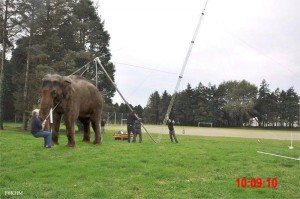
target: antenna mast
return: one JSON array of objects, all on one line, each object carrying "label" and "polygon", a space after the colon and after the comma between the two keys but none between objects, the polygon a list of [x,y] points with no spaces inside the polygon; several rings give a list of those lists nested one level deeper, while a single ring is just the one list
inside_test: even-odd
[{"label": "antenna mast", "polygon": [[205,4],[204,8],[201,14],[195,31],[191,42],[186,56],[182,67],[181,72],[177,81],[177,83],[172,97],[166,113],[163,123],[164,125],[166,122],[166,118],[170,113],[173,106],[180,83],[183,77],[184,72],[188,62],[190,55],[196,39],[201,23],[204,16],[205,11],[207,6],[208,0],[207,0]]}]

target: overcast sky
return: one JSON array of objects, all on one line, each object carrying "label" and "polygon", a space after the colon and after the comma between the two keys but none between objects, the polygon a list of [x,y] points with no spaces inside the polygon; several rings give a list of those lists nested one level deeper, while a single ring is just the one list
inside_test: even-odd
[{"label": "overcast sky", "polygon": [[[203,20],[179,90],[185,89],[188,82],[194,89],[201,81],[205,86],[209,83],[218,85],[224,81],[245,79],[259,87],[260,83],[265,79],[273,92],[277,88],[285,90],[291,87],[300,95],[300,0],[209,0]],[[160,94],[165,90],[170,94],[174,93],[175,86],[200,16],[205,4],[206,0],[94,0],[99,6],[99,13],[105,24],[105,28],[111,36],[110,45],[112,60],[116,67],[115,80],[118,87],[129,103],[145,106],[151,93],[158,90]],[[113,101],[119,103],[123,102],[117,92]],[[150,68],[155,70],[144,69]]]}]

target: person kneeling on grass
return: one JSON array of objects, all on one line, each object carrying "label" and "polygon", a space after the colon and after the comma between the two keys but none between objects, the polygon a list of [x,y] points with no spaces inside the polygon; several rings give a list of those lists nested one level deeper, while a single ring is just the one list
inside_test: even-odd
[{"label": "person kneeling on grass", "polygon": [[52,133],[48,131],[45,131],[43,130],[45,126],[46,122],[46,120],[45,119],[42,123],[41,120],[39,117],[39,111],[40,110],[36,109],[32,111],[31,128],[31,132],[33,136],[37,138],[39,137],[43,137],[44,139],[44,147],[47,148],[51,148],[52,142]]}]

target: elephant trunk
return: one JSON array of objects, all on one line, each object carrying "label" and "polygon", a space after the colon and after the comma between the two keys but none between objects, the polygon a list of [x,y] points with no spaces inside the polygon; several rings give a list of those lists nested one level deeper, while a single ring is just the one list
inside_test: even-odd
[{"label": "elephant trunk", "polygon": [[[39,117],[43,120],[48,119],[47,116],[49,115],[51,107],[53,107],[53,99],[51,93],[51,91],[49,90],[42,90],[42,93],[40,106]],[[48,130],[49,128],[48,124],[47,126],[46,124],[45,130]]]}]

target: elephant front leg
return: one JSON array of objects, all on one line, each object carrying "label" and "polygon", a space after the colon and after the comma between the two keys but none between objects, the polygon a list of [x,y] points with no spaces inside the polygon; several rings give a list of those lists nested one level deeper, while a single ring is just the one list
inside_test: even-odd
[{"label": "elephant front leg", "polygon": [[65,146],[71,147],[75,147],[76,143],[75,145],[75,119],[74,119],[75,117],[71,114],[65,114],[65,116],[66,132],[68,140],[68,144]]},{"label": "elephant front leg", "polygon": [[95,139],[93,143],[94,144],[101,144],[102,142],[100,130],[100,126],[99,122],[92,122],[92,127],[95,133]]},{"label": "elephant front leg", "polygon": [[72,124],[70,125],[66,125],[67,130],[67,134],[68,142],[66,146],[71,147],[75,147],[76,143],[75,145],[75,134],[74,129],[75,131],[74,127],[74,123],[72,126]]},{"label": "elephant front leg", "polygon": [[56,144],[56,145],[60,144],[58,142],[59,134],[59,130],[61,119],[61,115],[54,112],[53,115],[52,133],[52,145]]}]

